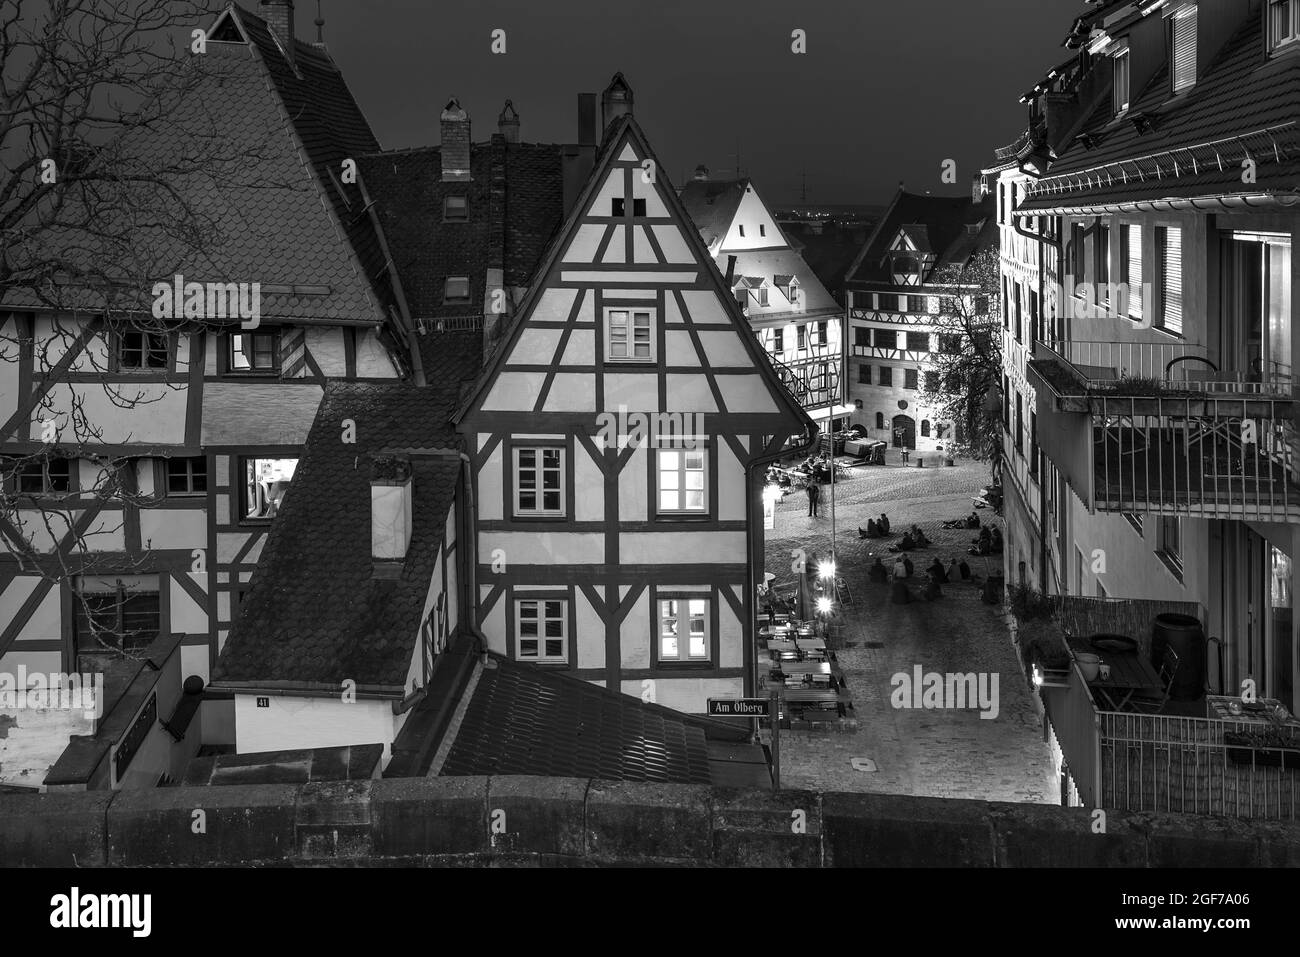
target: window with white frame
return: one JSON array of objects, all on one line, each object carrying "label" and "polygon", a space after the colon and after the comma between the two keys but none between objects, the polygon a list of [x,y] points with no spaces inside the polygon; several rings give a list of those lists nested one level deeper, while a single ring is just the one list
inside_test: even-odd
[{"label": "window with white frame", "polygon": [[1177,93],[1189,88],[1195,83],[1197,70],[1197,8],[1193,5],[1180,10],[1172,16],[1170,28],[1170,57],[1173,92]]},{"label": "window with white frame", "polygon": [[709,601],[705,598],[684,597],[660,600],[659,605],[659,641],[658,658],[660,662],[708,661],[709,655]]},{"label": "window with white frame", "polygon": [[657,477],[658,511],[662,513],[688,514],[692,513],[705,514],[708,507],[706,489],[706,455],[703,449],[658,449],[657,454]]},{"label": "window with white frame", "polygon": [[514,484],[514,515],[519,516],[563,516],[565,512],[565,478],[564,469],[565,451],[562,447],[518,447],[513,450]]},{"label": "window with white frame", "polygon": [[1114,109],[1116,114],[1122,113],[1130,107],[1130,56],[1129,49],[1125,45],[1115,50],[1112,58],[1114,82],[1113,86],[1114,96]]},{"label": "window with white frame", "polygon": [[614,308],[606,310],[607,350],[606,358],[611,361],[629,362],[654,360],[654,312],[647,309]]},{"label": "window with white frame", "polygon": [[1270,0],[1267,13],[1268,19],[1268,40],[1270,52],[1280,47],[1296,42],[1300,37],[1300,0]]},{"label": "window with white frame", "polygon": [[516,657],[521,660],[541,662],[567,662],[568,658],[568,601],[563,599],[528,599],[516,601]]}]

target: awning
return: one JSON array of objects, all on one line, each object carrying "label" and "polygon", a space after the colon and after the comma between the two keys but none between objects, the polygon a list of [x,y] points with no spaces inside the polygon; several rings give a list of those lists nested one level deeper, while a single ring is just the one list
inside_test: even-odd
[{"label": "awning", "polygon": [[849,415],[858,410],[856,405],[837,405],[832,407],[826,407],[809,411],[808,414],[812,420],[817,421]]}]

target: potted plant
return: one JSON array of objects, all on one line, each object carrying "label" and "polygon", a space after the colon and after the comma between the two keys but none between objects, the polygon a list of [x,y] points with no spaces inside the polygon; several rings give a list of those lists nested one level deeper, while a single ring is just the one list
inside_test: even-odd
[{"label": "potted plant", "polygon": [[1237,764],[1288,768],[1294,770],[1300,769],[1300,737],[1278,728],[1261,728],[1224,732],[1224,740],[1229,760]]}]

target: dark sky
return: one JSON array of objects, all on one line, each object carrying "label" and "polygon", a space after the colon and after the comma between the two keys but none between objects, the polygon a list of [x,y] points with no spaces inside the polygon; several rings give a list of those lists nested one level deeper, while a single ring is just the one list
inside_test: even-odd
[{"label": "dark sky", "polygon": [[[370,0],[323,0],[326,40],[384,148],[437,144],[440,107],[454,94],[470,115],[474,140],[487,139],[506,97],[514,101],[527,142],[576,141],[576,94],[602,91],[615,71],[623,71],[635,94],[635,112],[675,184],[701,161],[714,170],[735,170],[738,140],[742,165],[770,202],[798,201],[801,173],[806,172],[809,202],[886,203],[901,179],[913,190],[952,193],[968,189],[969,178],[1023,129],[1024,111],[1017,98],[1068,53],[1059,45],[1073,18],[1087,7],[1072,0],[760,0]],[[297,0],[297,34],[302,39],[315,39],[316,0]],[[941,182],[941,165],[948,157],[957,161],[957,187]],[[497,28],[506,30],[506,54],[490,53],[490,34]],[[807,54],[791,53],[791,30],[806,30]]]}]

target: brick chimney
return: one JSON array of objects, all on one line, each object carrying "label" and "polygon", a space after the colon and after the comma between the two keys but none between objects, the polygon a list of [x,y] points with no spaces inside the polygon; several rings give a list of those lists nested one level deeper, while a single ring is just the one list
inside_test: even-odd
[{"label": "brick chimney", "polygon": [[259,12],[280,42],[281,47],[290,63],[294,63],[294,0],[259,0]]},{"label": "brick chimney", "polygon": [[694,172],[693,179],[695,181],[705,182],[709,181],[709,170],[705,165],[701,164],[696,167]]},{"label": "brick chimney", "polygon": [[505,139],[507,143],[518,143],[520,134],[520,121],[518,113],[513,107],[511,99],[507,99],[498,119],[498,131]]},{"label": "brick chimney", "polygon": [[460,106],[457,99],[452,98],[441,113],[441,144],[442,182],[471,180],[470,165],[470,123],[468,115]]},{"label": "brick chimney", "polygon": [[984,179],[981,174],[975,174],[972,178],[972,203],[978,206],[982,203],[987,193],[985,186]]},{"label": "brick chimney", "polygon": [[602,96],[602,118],[603,128],[607,130],[610,124],[619,117],[633,113],[633,94],[621,72],[615,74]]}]

